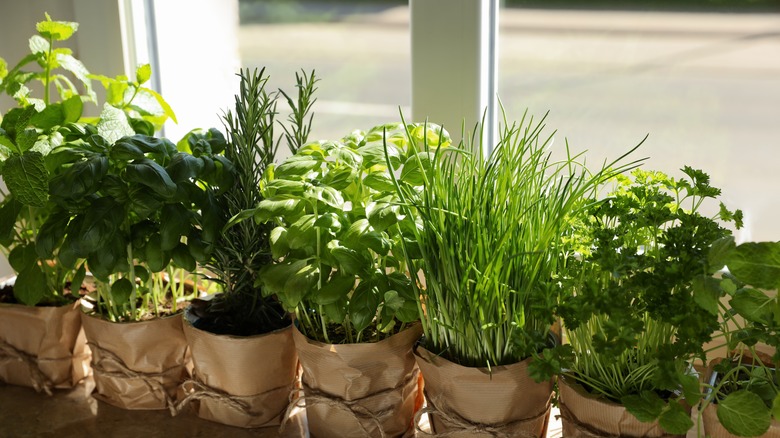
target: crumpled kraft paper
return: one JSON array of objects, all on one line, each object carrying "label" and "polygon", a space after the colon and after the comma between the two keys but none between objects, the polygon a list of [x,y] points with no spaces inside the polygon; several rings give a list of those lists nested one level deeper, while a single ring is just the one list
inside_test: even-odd
[{"label": "crumpled kraft paper", "polygon": [[636,438],[665,437],[682,437],[686,435],[673,435],[665,433],[658,424],[658,422],[647,423],[639,421],[621,405],[598,397],[589,393],[579,385],[565,378],[559,378],[559,395],[564,437],[632,437]]},{"label": "crumpled kraft paper", "polygon": [[415,351],[416,360],[422,371],[425,382],[425,394],[428,404],[430,423],[435,435],[450,437],[546,437],[553,386],[553,381],[537,383],[528,375],[527,369],[530,359],[511,365],[492,367],[492,372],[486,368],[464,367],[434,354],[419,345]]},{"label": "crumpled kraft paper", "polygon": [[90,373],[89,362],[90,357],[80,320],[80,301],[67,305],[56,307],[33,307],[16,304],[0,304],[0,381],[11,384],[31,387],[48,392],[53,388],[71,388]]},{"label": "crumpled kraft paper", "polygon": [[174,409],[175,399],[178,387],[187,375],[185,354],[187,350],[187,345],[182,328],[182,314],[141,322],[119,323],[110,322],[93,315],[82,314],[82,321],[88,342],[93,354],[92,362],[95,384],[95,398],[124,409]]},{"label": "crumpled kraft paper", "polygon": [[[702,413],[702,421],[704,429],[706,435],[712,438],[736,438],[737,436],[730,433],[722,426],[717,416],[717,405],[713,403],[709,403]],[[773,419],[767,432],[761,438],[780,438],[780,422]],[[728,359],[722,358],[712,359],[707,368],[704,379],[705,382],[709,382],[715,366],[720,362]]]},{"label": "crumpled kraft paper", "polygon": [[194,367],[194,377],[182,385],[186,397],[180,403],[191,400],[199,417],[212,421],[233,426],[248,428],[277,426],[281,424],[288,405],[290,393],[296,383],[298,360],[292,336],[292,326],[266,334],[245,337],[213,334],[193,327],[189,321],[184,321],[184,332],[191,350]]},{"label": "crumpled kraft paper", "polygon": [[410,437],[414,435],[415,429],[413,423],[416,411],[422,406],[419,394],[419,373],[412,351],[414,344],[422,334],[421,326],[416,324],[399,333],[379,342],[354,344],[326,344],[306,338],[297,328],[293,328],[293,337],[303,371],[302,382],[309,429],[312,437],[317,438]]}]

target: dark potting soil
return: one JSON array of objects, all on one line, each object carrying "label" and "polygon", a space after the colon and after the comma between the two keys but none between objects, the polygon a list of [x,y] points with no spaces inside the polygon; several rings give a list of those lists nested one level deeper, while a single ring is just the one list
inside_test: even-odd
[{"label": "dark potting soil", "polygon": [[[78,295],[72,295],[70,288],[71,284],[68,282],[65,289],[64,294],[52,297],[46,297],[35,306],[38,307],[55,307],[73,303],[80,297],[88,294],[89,292],[86,287],[82,286],[79,291]],[[0,287],[0,303],[11,304],[21,304],[14,295],[13,290],[13,285],[6,285]]]},{"label": "dark potting soil", "polygon": [[239,336],[251,336],[271,332],[291,325],[291,319],[278,302],[268,301],[252,295],[238,294],[234,295],[220,294],[209,300],[193,299],[188,310],[197,319],[192,323],[196,328],[216,334]]}]

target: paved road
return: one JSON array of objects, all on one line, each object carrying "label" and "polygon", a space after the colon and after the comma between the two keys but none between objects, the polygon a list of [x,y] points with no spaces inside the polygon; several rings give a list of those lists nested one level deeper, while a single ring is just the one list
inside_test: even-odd
[{"label": "paved road", "polygon": [[[590,163],[613,157],[650,134],[640,154],[652,157],[647,166],[673,173],[686,164],[709,171],[730,206],[744,209],[749,220],[741,238],[780,240],[776,217],[780,217],[780,172],[776,171],[780,161],[780,14],[724,14],[511,10],[501,12],[499,93],[511,117],[519,117],[525,108],[540,116],[549,110],[548,126],[558,129],[557,142],[567,138],[575,149],[589,149]],[[294,70],[316,68],[322,78],[314,134],[321,138],[337,137],[356,128],[367,128],[382,122],[397,120],[398,107],[410,107],[410,39],[408,29],[408,7],[396,7],[365,14],[345,15],[341,22],[243,25],[240,34],[243,63],[248,66],[268,66],[274,84],[290,85]],[[442,66],[442,74],[454,66]]]}]

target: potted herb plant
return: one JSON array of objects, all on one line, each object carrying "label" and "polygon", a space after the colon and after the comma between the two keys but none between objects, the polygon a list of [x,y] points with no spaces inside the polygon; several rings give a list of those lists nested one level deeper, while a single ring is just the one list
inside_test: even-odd
[{"label": "potted herb plant", "polygon": [[321,141],[304,144],[292,157],[267,171],[263,186],[264,199],[254,211],[256,221],[273,221],[279,225],[270,232],[271,251],[278,263],[264,267],[259,276],[265,294],[274,296],[297,318],[293,336],[302,368],[302,397],[297,403],[305,403],[309,428],[314,437],[410,436],[414,434],[413,419],[421,404],[418,391],[419,375],[412,353],[412,347],[420,335],[417,298],[408,273],[401,230],[415,228],[414,216],[402,214],[387,163],[388,159],[396,167],[407,162],[399,176],[401,184],[419,182],[423,171],[416,158],[421,146],[418,137],[407,137],[406,130],[410,129],[421,137],[438,138],[437,143],[447,147],[450,141],[447,133],[437,126],[392,124],[374,128],[368,132],[356,131],[338,141]]},{"label": "potted herb plant", "polygon": [[191,153],[178,151],[176,145],[167,139],[149,136],[170,110],[165,104],[153,122],[143,118],[150,115],[135,99],[147,90],[143,85],[152,74],[147,65],[137,69],[135,81],[120,77],[114,80],[126,88],[121,106],[106,104],[95,127],[87,128],[89,135],[67,140],[49,154],[57,165],[49,186],[49,197],[61,211],[50,216],[45,224],[53,230],[44,251],[50,256],[56,249],[58,262],[68,266],[82,259],[97,282],[91,310],[82,320],[92,352],[97,398],[126,409],[173,409],[177,388],[186,373],[186,344],[179,312],[185,294],[184,285],[177,281],[177,269],[193,272],[197,261],[208,258],[211,242],[223,225],[208,210],[220,189],[232,185],[232,164],[219,154],[225,142],[221,134],[215,130],[194,134],[203,139]]},{"label": "potted herb plant", "polygon": [[694,358],[704,358],[703,346],[719,327],[718,294],[707,287],[708,277],[718,269],[707,262],[710,245],[732,232],[720,225],[732,221],[741,227],[741,212],[731,212],[721,202],[719,212],[711,219],[700,212],[720,195],[720,190],[711,186],[706,173],[686,166],[682,171],[686,177],[676,179],[660,172],[636,170],[629,176],[617,176],[614,190],[605,198],[592,203],[573,241],[577,243],[577,256],[570,258],[567,268],[574,294],[566,298],[561,307],[568,345],[543,353],[548,366],[561,366],[560,403],[565,435],[590,433],[636,437],[682,436],[693,426],[689,409],[700,399],[699,379],[692,367]]},{"label": "potted herb plant", "polygon": [[503,124],[496,147],[485,157],[479,131],[458,149],[441,149],[429,141],[427,155],[419,155],[419,165],[428,169],[419,183],[423,190],[399,187],[399,192],[409,211],[417,211],[422,223],[408,234],[408,240],[416,242],[421,254],[425,288],[418,288],[424,337],[414,353],[425,380],[426,409],[434,434],[467,434],[471,436],[546,436],[553,382],[549,377],[538,383],[531,378],[528,367],[533,355],[555,342],[552,330],[560,288],[558,284],[563,261],[560,253],[574,217],[584,208],[593,189],[622,167],[591,174],[578,162],[580,157],[568,155],[561,161],[553,161],[547,149],[552,139],[543,137],[543,123],[524,118],[517,124]]},{"label": "potted herb plant", "polygon": [[705,434],[716,438],[738,436],[780,436],[780,424],[777,410],[780,405],[780,388],[777,367],[779,357],[777,350],[780,339],[777,334],[780,317],[776,292],[780,287],[780,242],[747,242],[736,246],[732,237],[726,237],[717,242],[710,251],[710,261],[714,266],[725,265],[727,269],[722,275],[709,281],[714,293],[718,293],[724,297],[720,308],[722,317],[724,338],[729,356],[711,361],[704,380],[705,396],[699,407],[701,412],[697,426],[700,435]]},{"label": "potted herb plant", "polygon": [[[271,297],[264,297],[258,283],[258,273],[271,262],[270,233],[274,225],[247,220],[228,225],[214,236],[211,256],[202,264],[214,275],[211,279],[222,287],[223,292],[205,300],[194,300],[188,310],[184,331],[191,349],[194,368],[193,377],[182,385],[187,396],[180,403],[179,409],[190,402],[195,402],[195,410],[201,418],[240,427],[279,427],[285,415],[290,393],[296,384],[298,360],[292,338],[291,319],[283,307]],[[240,90],[235,99],[235,108],[223,117],[229,138],[223,154],[235,165],[235,184],[216,198],[209,210],[223,223],[260,203],[264,199],[260,188],[263,176],[274,160],[279,142],[274,130],[278,94],[265,91],[268,78],[263,70],[251,72],[246,70],[240,73]],[[313,102],[316,79],[313,74],[298,75],[298,98],[294,101],[288,98],[292,111],[290,128],[285,140],[293,152],[304,142],[310,129],[311,117],[306,118]]]},{"label": "potted herb plant", "polygon": [[[73,57],[69,49],[54,47],[55,43],[69,39],[78,28],[77,23],[54,21],[47,15],[46,20],[37,24],[38,34],[30,38],[31,53],[9,70],[5,61],[0,57],[0,91],[14,97],[19,105],[5,114],[0,125],[0,174],[9,192],[3,192],[0,207],[0,247],[18,276],[4,283],[0,298],[0,381],[33,387],[51,394],[51,389],[73,386],[88,374],[89,353],[85,343],[79,315],[79,294],[84,276],[84,269],[72,264],[59,263],[42,249],[55,231],[47,220],[61,210],[48,199],[48,187],[55,164],[49,152],[69,137],[81,116],[84,103],[96,101],[83,64]],[[29,87],[30,83],[39,83],[43,90],[43,98],[34,97]],[[37,69],[27,69],[31,64],[38,65]],[[70,78],[75,78],[80,87],[74,84]],[[57,93],[50,92],[55,85]]]}]

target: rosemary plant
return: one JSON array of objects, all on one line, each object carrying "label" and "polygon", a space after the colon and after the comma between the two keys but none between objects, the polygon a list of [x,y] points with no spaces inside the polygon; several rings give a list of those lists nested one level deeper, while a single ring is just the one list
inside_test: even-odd
[{"label": "rosemary plant", "polygon": [[553,136],[543,137],[544,119],[537,123],[525,115],[519,123],[510,124],[504,119],[498,143],[488,158],[482,158],[483,143],[475,140],[480,132],[474,132],[469,142],[456,149],[436,149],[420,191],[396,186],[408,207],[418,210],[422,222],[409,237],[418,242],[422,254],[425,289],[419,290],[426,348],[464,366],[493,366],[514,363],[530,356],[547,345],[560,290],[558,280],[563,261],[561,250],[574,216],[580,213],[595,189],[607,179],[636,164],[631,163],[613,168],[623,157],[595,173],[590,173],[579,160],[582,156],[568,153],[562,161],[554,161],[548,149]]},{"label": "rosemary plant", "polygon": [[[214,241],[214,251],[206,266],[223,286],[224,294],[208,304],[208,310],[199,312],[201,327],[215,332],[248,335],[268,332],[290,324],[286,312],[273,299],[263,299],[261,291],[255,286],[259,270],[272,262],[268,235],[275,225],[246,220],[232,221]],[[263,70],[251,72],[247,70],[240,72],[240,92],[235,98],[235,109],[226,113],[223,118],[229,139],[224,155],[235,165],[237,176],[234,186],[216,200],[216,212],[225,222],[256,206],[263,200],[260,187],[263,175],[275,159],[280,141],[275,132],[278,93],[266,91],[268,77]],[[309,133],[313,115],[307,117],[315,100],[313,96],[317,80],[313,73],[296,75],[298,91],[297,102],[285,95],[292,111],[289,127],[283,125],[288,146],[293,153],[305,142]]]}]

